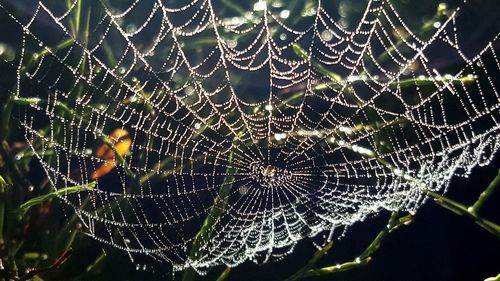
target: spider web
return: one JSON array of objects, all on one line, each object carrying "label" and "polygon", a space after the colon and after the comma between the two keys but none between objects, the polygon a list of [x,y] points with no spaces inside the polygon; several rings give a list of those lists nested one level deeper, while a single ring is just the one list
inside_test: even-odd
[{"label": "spider web", "polygon": [[[447,11],[432,27],[428,36],[412,32],[388,0],[369,1],[356,27],[349,31],[333,17],[334,9],[320,0],[300,11],[300,17],[290,15],[292,7],[261,1],[229,9],[227,1],[195,0],[190,1],[134,1],[114,6],[106,1],[89,6],[87,15],[77,1],[68,6],[49,2],[23,3],[23,15],[17,15],[9,5],[1,4],[1,10],[18,26],[12,44],[20,46],[17,59],[1,62],[10,65],[15,78],[14,95],[19,98],[31,98],[30,108],[20,120],[31,148],[55,189],[78,185],[90,185],[92,173],[107,162],[94,154],[103,141],[119,143],[123,137],[131,139],[130,151],[120,159],[115,157],[116,168],[96,180],[96,186],[75,194],[60,195],[82,220],[85,233],[97,240],[133,254],[141,253],[172,264],[177,271],[190,266],[200,271],[220,264],[235,266],[249,259],[260,263],[282,258],[292,252],[295,245],[305,238],[319,237],[323,242],[335,238],[350,225],[386,210],[414,211],[423,203],[425,190],[443,191],[453,175],[467,175],[473,166],[489,164],[499,145],[500,98],[496,85],[500,64],[495,49],[499,44],[496,36],[476,56],[468,57],[460,47],[457,26],[459,8]],[[448,69],[433,62],[438,58],[460,63],[461,70],[443,75]],[[204,239],[196,239],[196,233],[207,216],[213,220]],[[87,19],[89,34],[74,31],[76,26],[84,26]],[[126,136],[106,137],[120,127]],[[195,240],[199,245],[198,254],[189,253]],[[81,23],[73,20],[78,12]]]}]

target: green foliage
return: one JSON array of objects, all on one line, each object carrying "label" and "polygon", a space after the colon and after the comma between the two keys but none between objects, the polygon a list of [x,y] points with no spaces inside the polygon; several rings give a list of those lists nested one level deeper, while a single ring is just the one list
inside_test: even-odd
[{"label": "green foliage", "polygon": [[[85,192],[96,187],[96,182],[62,188],[50,185],[46,180],[38,187],[33,187],[29,180],[30,166],[25,164],[34,160],[33,155],[22,161],[15,160],[14,147],[19,140],[18,121],[11,117],[14,109],[29,110],[31,106],[47,106],[49,101],[35,97],[21,97],[13,96],[12,92],[7,92],[2,104],[0,130],[0,242],[1,246],[0,255],[4,268],[0,270],[0,278],[19,280],[41,280],[47,276],[58,276],[57,272],[64,263],[71,263],[70,249],[74,247],[83,251],[86,242],[76,215],[60,224],[61,214],[53,210],[59,207],[58,198],[71,194],[82,197],[87,204]],[[333,243],[329,243],[313,254],[310,260],[294,274],[289,277],[287,281],[298,280],[311,277],[328,275],[357,268],[366,265],[371,261],[384,240],[397,229],[411,222],[414,216],[395,211],[387,223],[365,250],[351,261],[335,265],[316,268],[318,263],[333,248]],[[33,53],[23,66],[22,71],[27,72],[46,56],[72,47],[77,41],[85,46],[88,42],[93,13],[97,13],[86,1],[77,1],[76,6],[68,19],[71,30],[71,38]],[[210,238],[220,218],[227,208],[229,195],[238,169],[231,167],[226,170],[226,176],[213,202],[189,249],[189,259],[194,260],[205,254],[203,246]],[[462,204],[430,191],[423,192],[441,206],[460,215],[471,218],[480,226],[499,238],[500,226],[478,215],[479,210],[490,197],[500,183],[500,170],[498,175],[484,191],[470,208]],[[380,152],[389,151],[391,147],[383,144],[390,137],[383,127],[404,125],[405,120],[395,120],[388,125],[381,123],[376,115],[370,115],[371,123],[361,124],[351,131],[378,129],[376,134],[378,152],[353,150],[364,157],[376,160],[391,169],[396,168],[379,156]],[[315,85],[313,90],[323,90],[345,82],[346,78],[330,70],[320,62],[313,60],[306,49],[298,43],[293,43],[293,50],[297,56],[305,60],[310,60],[313,68],[332,81]],[[86,266],[69,277],[73,280],[86,280],[106,270],[105,264],[118,254],[96,254],[86,261]],[[101,141],[110,148],[116,156],[119,166],[124,170],[132,185],[144,183],[159,175],[153,171],[139,178],[127,165],[127,155],[122,156],[117,152],[113,143],[105,137]],[[434,17],[424,23],[419,33],[423,38],[431,36],[432,22],[439,20],[446,20],[451,12],[447,7],[440,5]],[[72,105],[58,102],[53,105],[58,112],[90,126],[83,113],[72,110]],[[412,79],[396,81],[390,86],[403,88],[414,86],[416,82],[421,86],[435,83],[435,79],[428,77],[422,79]],[[304,91],[297,91],[274,110],[280,110],[304,98]],[[454,77],[441,80],[442,85],[449,83],[461,85],[474,82],[474,77]],[[379,58],[380,62],[386,60],[393,51],[404,52],[403,43],[404,37]],[[244,16],[245,10],[233,1],[223,0],[224,5],[234,13]],[[153,170],[161,170],[174,166],[174,159],[166,158],[157,164]],[[297,1],[291,1],[292,12],[296,19],[306,8]],[[192,268],[186,268],[181,279],[191,281],[200,278]],[[230,278],[230,273],[237,275],[237,270],[227,267],[216,280],[221,281]],[[84,84],[78,84],[71,92],[74,102],[82,95]],[[151,106],[147,107],[147,93],[143,93],[141,104],[152,114]],[[55,239],[50,239],[42,234],[46,229],[58,234]],[[54,132],[56,139],[64,137],[56,123]],[[83,73],[87,72],[85,61],[80,61],[78,70]],[[200,133],[192,137],[199,137],[201,133],[209,127],[211,120],[199,128]],[[111,62],[116,62],[111,49],[107,59]],[[179,166],[166,172],[176,172],[183,167]],[[256,112],[263,111],[260,107],[250,109]],[[46,123],[44,128],[40,129],[41,134],[48,128]],[[320,138],[328,139],[332,135],[325,135]],[[34,237],[27,232],[35,233],[40,237]],[[231,152],[228,162],[233,161]],[[42,241],[46,237],[50,243]],[[232,146],[239,145],[236,140]],[[35,189],[37,194],[30,193]],[[68,6],[73,4],[68,0]],[[345,95],[349,96],[347,89]]]}]

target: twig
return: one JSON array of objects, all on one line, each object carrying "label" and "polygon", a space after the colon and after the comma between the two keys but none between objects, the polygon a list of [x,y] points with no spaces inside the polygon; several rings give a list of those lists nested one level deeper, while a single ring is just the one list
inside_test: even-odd
[{"label": "twig", "polygon": [[294,43],[292,46],[294,53],[304,60],[310,60],[312,64],[316,69],[319,72],[329,78],[333,81],[340,83],[344,81],[342,77],[338,74],[334,72],[329,70],[321,64],[315,60],[311,58],[307,51],[302,48],[298,43]]},{"label": "twig", "polygon": [[37,275],[42,273],[51,272],[55,271],[60,268],[60,266],[66,262],[70,257],[72,253],[72,249],[69,249],[69,250],[65,252],[58,258],[56,260],[53,265],[50,266],[45,268],[35,269],[30,271],[18,279],[14,279],[20,281],[24,281],[28,280]]},{"label": "twig", "polygon": [[480,209],[489,197],[493,194],[495,190],[500,184],[500,170],[499,170],[496,176],[490,183],[486,189],[482,192],[477,200],[468,210],[471,213],[476,214]]},{"label": "twig", "polygon": [[[439,21],[447,19],[449,14],[454,11],[448,9],[447,5],[444,3],[442,3],[437,6],[436,13],[433,18],[425,22],[417,33],[420,39],[427,39],[434,34],[435,30],[434,24]],[[402,47],[408,50],[408,46],[406,45],[405,40],[411,36],[408,34],[402,34],[397,42],[393,44],[377,57],[376,61],[379,63],[386,61],[387,59],[391,57],[391,53],[396,51],[400,52],[406,50],[401,50]]]},{"label": "twig", "polygon": [[61,195],[65,195],[79,192],[88,190],[95,187],[96,182],[91,182],[84,185],[80,185],[63,188],[57,190],[50,193],[39,196],[31,199],[19,206],[19,212],[24,215],[30,208],[34,206],[39,205],[46,201],[57,197]]},{"label": "twig", "polygon": [[125,172],[125,173],[129,178],[133,180],[134,184],[139,183],[139,179],[137,175],[130,169],[128,163],[126,162],[124,157],[118,153],[115,146],[108,138],[109,137],[105,137],[104,136],[103,141],[113,152],[114,157],[118,160],[118,162]]},{"label": "twig", "polygon": [[8,280],[22,281],[26,281],[32,278],[37,275],[44,273],[56,271],[57,270],[71,257],[72,251],[73,250],[69,249],[56,259],[56,260],[51,266],[43,268],[35,269],[29,271],[24,275],[20,277],[17,277],[6,270],[1,268],[0,273],[0,277],[2,277]]},{"label": "twig", "polygon": [[10,133],[10,124],[13,107],[15,98],[13,93],[9,91],[7,99],[3,102],[5,102],[0,108],[0,148],[0,156],[3,160],[8,171],[12,175],[12,179],[16,182],[15,183],[24,188],[26,188],[31,185],[28,180],[22,174],[18,166],[10,153],[9,143],[8,145],[7,139]]},{"label": "twig", "polygon": [[483,281],[500,281],[500,274],[496,275],[498,276],[488,278]]},{"label": "twig", "polygon": [[107,255],[103,253],[97,257],[93,262],[93,263],[86,267],[86,275],[87,273],[90,277],[91,276],[95,275],[96,271],[99,271],[101,268],[102,270],[102,266],[106,260]]},{"label": "twig", "polygon": [[217,281],[224,281],[228,278],[231,271],[231,267],[226,267],[225,269],[219,276],[216,280]]},{"label": "twig", "polygon": [[373,254],[379,249],[382,242],[384,238],[402,225],[407,224],[412,220],[413,216],[411,215],[404,216],[398,219],[397,216],[397,212],[393,212],[385,228],[378,233],[378,234],[368,247],[353,261],[347,262],[333,266],[330,266],[317,269],[312,269],[305,271],[302,275],[297,278],[291,280],[297,280],[302,279],[308,277],[313,277],[329,275],[334,273],[348,270],[366,265],[371,262]]},{"label": "twig", "polygon": [[316,264],[323,256],[327,254],[332,247],[333,246],[333,242],[329,242],[328,244],[317,251],[313,254],[312,258],[308,261],[306,265],[300,269],[298,271],[284,281],[293,281],[300,280],[303,276],[305,272],[309,270],[316,265]]},{"label": "twig", "polygon": [[429,190],[425,190],[425,194],[434,199],[437,204],[459,215],[467,216],[471,218],[480,226],[500,239],[500,226],[488,220],[478,216],[476,213],[472,212],[464,205],[454,201],[444,196]]},{"label": "twig", "polygon": [[[234,175],[238,170],[230,165],[229,166],[226,171],[226,175],[215,199],[200,229],[194,238],[188,258],[189,260],[196,261],[204,252],[203,246],[211,237],[216,225],[226,209],[230,192],[234,181]],[[192,281],[195,277],[195,272],[193,268],[189,267],[184,272],[182,279],[184,281]],[[232,162],[234,149],[232,149],[228,157],[228,163]]]},{"label": "twig", "polygon": [[4,242],[4,232],[5,214],[5,190],[8,185],[6,181],[4,180],[2,176],[0,176],[0,225],[0,247]]}]

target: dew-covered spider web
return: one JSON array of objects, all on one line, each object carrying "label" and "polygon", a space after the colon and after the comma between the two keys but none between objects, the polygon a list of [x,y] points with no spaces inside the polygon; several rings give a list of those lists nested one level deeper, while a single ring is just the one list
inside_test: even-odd
[{"label": "dew-covered spider web", "polygon": [[[25,1],[21,4],[1,1],[0,11],[10,20],[11,31],[0,40],[17,47],[15,56],[1,60],[11,68],[13,98],[26,107],[19,118],[32,151],[55,189],[84,185],[87,190],[59,196],[77,214],[88,236],[134,255],[144,254],[173,265],[177,271],[190,266],[200,271],[222,264],[234,266],[248,260],[261,263],[287,256],[298,242],[308,237],[326,241],[338,238],[349,226],[386,210],[414,211],[424,202],[426,190],[443,192],[453,175],[467,175],[472,167],[489,163],[500,144],[500,97],[497,84],[500,68],[498,35],[473,55],[461,48],[460,16],[469,4],[452,7],[440,4],[434,17],[422,27],[410,27],[389,0],[363,1],[364,10],[349,28],[338,18],[338,7],[327,1],[271,1],[180,0],[170,1],[101,1]],[[204,221],[203,235],[196,235]],[[452,61],[454,69],[442,62]]]}]

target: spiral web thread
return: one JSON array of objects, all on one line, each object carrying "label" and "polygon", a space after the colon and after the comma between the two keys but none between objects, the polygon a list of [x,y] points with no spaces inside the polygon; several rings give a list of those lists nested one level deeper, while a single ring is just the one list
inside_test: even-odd
[{"label": "spiral web thread", "polygon": [[[386,210],[415,210],[423,201],[422,189],[442,191],[453,175],[467,174],[473,166],[489,164],[499,145],[500,97],[496,86],[500,64],[495,49],[499,45],[497,36],[476,56],[468,58],[460,48],[456,23],[460,20],[456,9],[433,27],[432,35],[423,40],[409,29],[388,0],[369,1],[357,27],[348,32],[331,15],[334,11],[321,1],[316,2],[297,20],[289,17],[287,7],[263,2],[254,3],[239,14],[214,0],[186,1],[135,1],[122,10],[104,2],[92,7],[88,40],[72,31],[71,23],[80,2],[75,2],[67,7],[40,2],[27,6],[22,16],[17,16],[3,3],[1,9],[18,27],[17,41],[22,47],[16,60],[2,62],[10,65],[16,77],[15,97],[32,97],[31,109],[21,117],[28,141],[54,188],[89,184],[90,174],[106,161],[95,156],[95,150],[114,129],[121,128],[127,131],[132,142],[130,150],[110,173],[97,179],[97,186],[79,193],[60,196],[79,216],[89,236],[132,254],[141,253],[172,264],[178,270],[190,266],[201,271],[218,264],[237,265],[249,259],[259,263],[282,258],[293,251],[293,247],[305,237],[318,237],[323,241],[336,238],[335,229],[342,229]],[[222,214],[215,219],[196,256],[189,252],[199,228],[215,200],[223,203]],[[436,51],[447,59],[461,62],[462,70],[447,75],[433,64]],[[56,49],[57,43],[73,39],[67,47]],[[45,54],[34,59],[30,57],[34,50]]]}]

